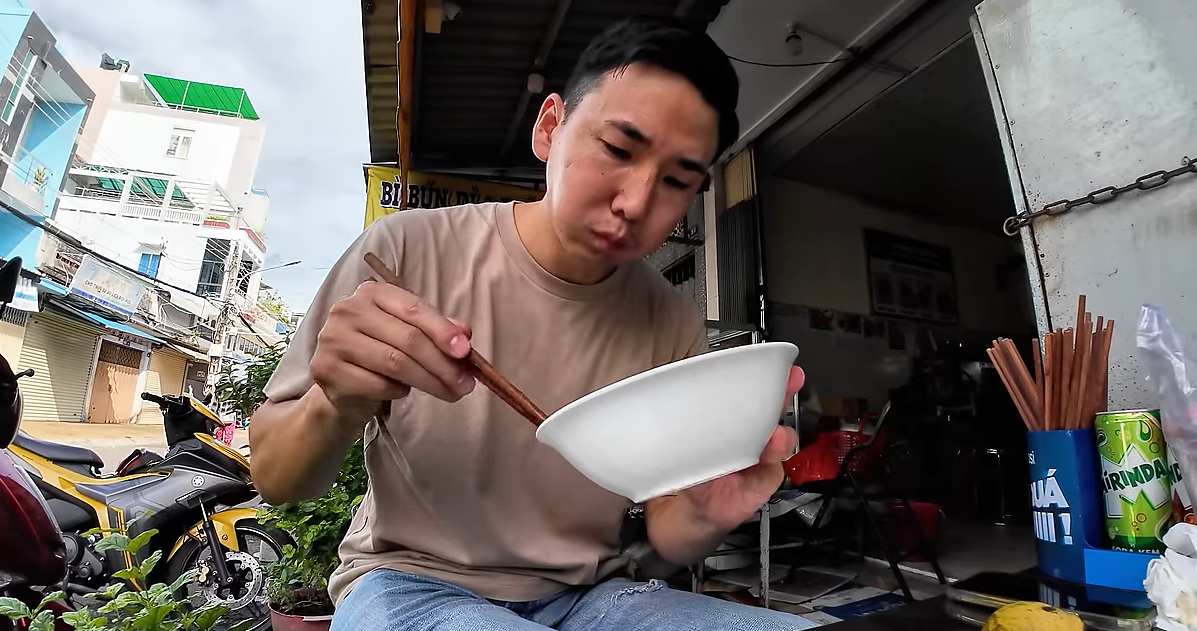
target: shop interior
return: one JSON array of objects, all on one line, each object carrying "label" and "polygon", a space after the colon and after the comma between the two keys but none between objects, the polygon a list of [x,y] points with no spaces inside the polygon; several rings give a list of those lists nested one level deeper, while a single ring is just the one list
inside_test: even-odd
[{"label": "shop interior", "polygon": [[[798,592],[834,575],[898,590],[887,557],[893,555],[916,598],[942,592],[931,555],[950,581],[985,571],[1017,572],[1036,565],[1034,537],[1026,499],[1026,431],[985,352],[993,340],[1005,336],[1024,344],[1037,335],[1021,242],[1002,233],[1002,221],[1015,212],[1006,167],[982,66],[971,38],[965,37],[918,70],[806,143],[764,136],[759,144],[773,147],[770,157],[756,161],[768,339],[796,343],[808,381],[789,420],[799,425],[804,455],[793,460],[787,485],[792,494],[773,505],[769,536],[772,602],[783,607],[797,568],[835,568],[831,576],[798,586]],[[754,552],[708,559],[701,576],[707,590],[733,589],[720,581],[759,588],[758,565],[770,563]],[[850,484],[836,484],[840,453],[872,440],[853,454],[851,467],[870,498],[871,515],[864,514]],[[749,523],[736,543],[750,547],[767,530]],[[820,494],[837,499],[824,509],[818,499]]]}]

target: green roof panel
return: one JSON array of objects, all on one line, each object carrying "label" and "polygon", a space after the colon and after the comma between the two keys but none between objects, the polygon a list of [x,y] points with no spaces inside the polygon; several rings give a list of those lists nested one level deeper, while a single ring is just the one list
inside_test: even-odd
[{"label": "green roof panel", "polygon": [[160,98],[169,106],[226,116],[234,116],[254,120],[260,119],[246,91],[240,88],[190,81],[145,73],[144,77]]}]

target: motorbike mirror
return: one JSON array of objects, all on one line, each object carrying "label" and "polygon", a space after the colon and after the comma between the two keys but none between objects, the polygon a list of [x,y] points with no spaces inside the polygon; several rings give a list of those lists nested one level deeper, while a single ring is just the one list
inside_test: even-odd
[{"label": "motorbike mirror", "polygon": [[21,257],[14,257],[6,262],[0,268],[0,303],[8,304],[12,302],[15,296],[17,284],[18,284],[22,267],[22,261]]}]

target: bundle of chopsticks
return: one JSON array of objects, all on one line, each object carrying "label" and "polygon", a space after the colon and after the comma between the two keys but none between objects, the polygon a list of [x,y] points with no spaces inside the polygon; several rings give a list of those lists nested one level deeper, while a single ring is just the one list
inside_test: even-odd
[{"label": "bundle of chopsticks", "polygon": [[1092,313],[1086,311],[1086,296],[1079,297],[1075,328],[1059,329],[1044,336],[1043,340],[1032,339],[1033,377],[1020,357],[1012,341],[1004,338],[996,340],[987,352],[1029,431],[1071,430],[1092,427],[1096,414],[1104,409],[1108,398],[1108,363],[1114,323],[1100,316],[1094,321]]}]

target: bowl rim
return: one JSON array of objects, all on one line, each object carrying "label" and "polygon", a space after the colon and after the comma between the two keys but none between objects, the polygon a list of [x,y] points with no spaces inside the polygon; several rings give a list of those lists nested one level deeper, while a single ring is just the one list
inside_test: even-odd
[{"label": "bowl rim", "polygon": [[758,352],[762,350],[789,347],[793,349],[795,357],[791,364],[798,358],[799,348],[791,342],[775,341],[746,345],[707,352],[664,364],[630,376],[603,387],[579,398],[552,413],[536,430],[535,435],[539,441],[544,430],[564,413],[588,403],[593,399],[604,395],[609,391],[616,390],[626,386],[684,366],[699,364],[729,355]]}]

